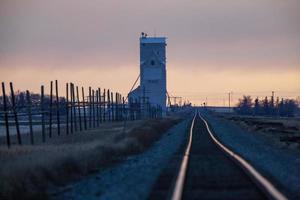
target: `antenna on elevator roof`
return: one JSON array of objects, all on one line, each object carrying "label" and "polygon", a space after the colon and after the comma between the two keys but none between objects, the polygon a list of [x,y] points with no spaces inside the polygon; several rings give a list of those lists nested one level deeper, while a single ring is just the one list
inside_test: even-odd
[{"label": "antenna on elevator roof", "polygon": [[146,38],[147,37],[147,33],[143,32],[141,32],[141,36],[142,38]]}]

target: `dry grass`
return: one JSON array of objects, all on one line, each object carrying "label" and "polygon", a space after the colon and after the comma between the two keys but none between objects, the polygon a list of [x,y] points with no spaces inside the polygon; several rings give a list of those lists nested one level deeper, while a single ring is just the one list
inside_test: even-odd
[{"label": "dry grass", "polygon": [[155,120],[132,122],[128,122],[126,131],[123,133],[123,123],[117,123],[104,125],[98,129],[77,133],[67,137],[62,135],[51,140],[44,144],[38,144],[33,146],[25,145],[21,147],[15,146],[8,150],[5,146],[0,147],[0,199],[47,199],[49,186],[54,185],[59,185],[79,178],[89,173],[100,170],[110,165],[123,159],[129,155],[138,153],[143,151],[153,144],[164,132],[172,126],[180,121],[180,118],[172,118]]},{"label": "dry grass", "polygon": [[234,115],[222,115],[220,116],[235,123],[245,129],[252,132],[257,132],[266,135],[269,139],[273,141],[274,144],[283,148],[287,148],[296,150],[300,151],[300,118],[287,118],[265,117],[244,116]]}]

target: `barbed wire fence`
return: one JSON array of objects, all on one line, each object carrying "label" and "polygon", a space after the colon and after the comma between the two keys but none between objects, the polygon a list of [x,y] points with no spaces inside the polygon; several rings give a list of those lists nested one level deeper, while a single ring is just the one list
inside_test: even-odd
[{"label": "barbed wire fence", "polygon": [[[125,121],[155,118],[162,118],[162,108],[159,106],[154,106],[147,102],[143,102],[139,99],[128,99],[117,92],[113,92],[109,89],[105,89],[88,87],[88,94],[83,86],[81,88],[73,83],[65,83],[65,95],[59,95],[59,85],[57,80],[50,82],[49,94],[45,94],[45,86],[41,85],[39,94],[28,91],[15,93],[12,81],[9,84],[10,93],[8,93],[4,82],[2,82],[2,96],[0,99],[0,126],[2,126],[0,138],[5,139],[5,143],[0,143],[0,145],[6,144],[8,148],[13,144],[23,145],[22,137],[25,133],[29,135],[29,144],[34,145],[37,140],[42,140],[43,143],[52,138],[55,133],[57,137],[63,134],[68,135],[100,127],[102,123]],[[11,134],[11,129],[15,129],[15,134]],[[39,127],[39,132],[33,129]],[[10,138],[15,138],[14,143]]]}]

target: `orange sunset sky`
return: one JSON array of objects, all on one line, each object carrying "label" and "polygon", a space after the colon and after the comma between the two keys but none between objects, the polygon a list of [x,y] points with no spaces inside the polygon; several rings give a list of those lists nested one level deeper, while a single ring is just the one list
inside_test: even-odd
[{"label": "orange sunset sky", "polygon": [[0,0],[0,80],[7,82],[12,81],[17,89],[38,92],[41,84],[45,84],[49,91],[49,81],[57,79],[61,83],[60,94],[64,95],[64,84],[69,81],[82,86],[109,88],[126,96],[139,73],[139,36],[142,31],[147,32],[151,36],[167,36],[167,85],[168,91],[171,95],[183,97],[198,105],[207,99],[209,105],[228,105],[228,92],[233,92],[233,98],[234,104],[244,94],[262,97],[271,95],[271,91],[275,91],[275,95],[281,97],[297,98],[300,94],[300,3],[296,0],[254,0],[250,1],[242,0],[204,0],[200,1],[196,0],[154,0],[150,1],[136,0],[113,0],[109,1],[99,0],[88,1],[82,0]]}]

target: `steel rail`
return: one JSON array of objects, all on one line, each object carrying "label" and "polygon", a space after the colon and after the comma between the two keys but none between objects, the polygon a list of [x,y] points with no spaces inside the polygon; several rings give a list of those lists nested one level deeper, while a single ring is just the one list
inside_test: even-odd
[{"label": "steel rail", "polygon": [[258,172],[253,166],[240,156],[236,153],[235,153],[216,139],[213,134],[209,127],[209,126],[206,120],[199,114],[200,117],[205,124],[210,136],[216,145],[226,154],[235,161],[250,175],[254,182],[260,186],[267,194],[270,198],[277,200],[287,200],[288,198],[283,194],[265,177]]},{"label": "steel rail", "polygon": [[185,152],[183,159],[181,163],[180,170],[176,180],[174,189],[172,195],[171,199],[174,200],[179,200],[183,197],[182,196],[184,185],[187,169],[189,157],[191,147],[192,143],[193,131],[195,119],[197,115],[197,113],[195,113],[190,129],[189,141],[186,149]]}]

